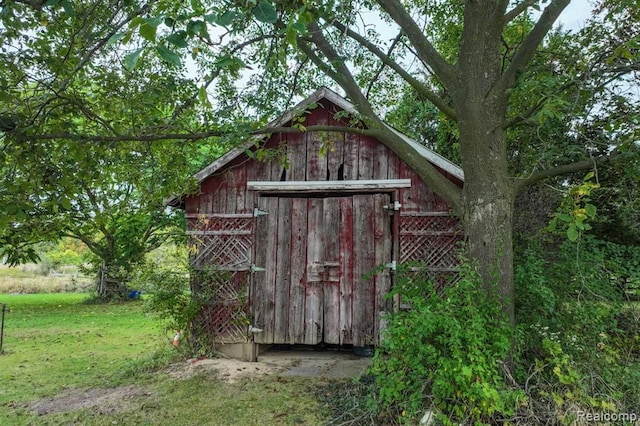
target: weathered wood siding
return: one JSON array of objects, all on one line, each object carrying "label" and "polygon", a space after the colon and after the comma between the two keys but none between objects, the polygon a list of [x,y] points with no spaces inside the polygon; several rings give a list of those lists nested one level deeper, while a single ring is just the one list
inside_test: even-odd
[{"label": "weathered wood siding", "polygon": [[[449,212],[449,207],[445,201],[427,187],[417,174],[384,145],[370,137],[346,133],[327,132],[320,134],[315,132],[296,134],[275,134],[266,142],[265,147],[272,149],[284,149],[289,160],[289,167],[286,168],[276,162],[270,163],[260,162],[243,155],[231,162],[227,167],[208,178],[201,184],[201,194],[187,197],[185,203],[186,213],[246,213],[251,212],[255,203],[255,194],[246,191],[246,181],[356,180],[379,179],[411,179],[413,187],[399,190],[399,198],[405,212]],[[338,111],[331,103],[321,103],[318,107],[310,112],[304,125],[322,124],[344,126],[350,124],[344,119],[338,120],[333,117]],[[457,183],[462,185],[455,177],[449,177]]]},{"label": "weathered wood siding", "polygon": [[[185,211],[191,219],[190,228],[199,235],[197,218],[230,215],[252,215],[256,206],[269,214],[253,218],[250,261],[243,264],[244,270],[252,264],[265,270],[251,273],[247,288],[248,304],[245,310],[251,323],[265,330],[255,336],[256,341],[263,343],[315,344],[319,343],[365,345],[378,343],[381,312],[391,309],[384,297],[392,285],[389,270],[370,273],[375,268],[395,260],[402,261],[428,259],[444,269],[452,253],[438,254],[438,245],[446,240],[449,249],[459,238],[455,222],[448,217],[449,206],[428,188],[416,174],[389,149],[375,139],[350,133],[308,133],[275,134],[265,144],[265,149],[279,149],[288,160],[287,168],[276,161],[262,163],[243,154],[202,182],[200,194],[185,197]],[[247,189],[247,181],[329,181],[374,179],[411,179],[411,187],[376,193],[262,194]],[[336,118],[337,108],[329,102],[323,101],[306,116],[305,127],[317,124],[347,126],[348,120]],[[399,201],[403,208],[394,215],[384,208],[394,201]],[[198,248],[210,254],[226,248],[221,245]]]}]

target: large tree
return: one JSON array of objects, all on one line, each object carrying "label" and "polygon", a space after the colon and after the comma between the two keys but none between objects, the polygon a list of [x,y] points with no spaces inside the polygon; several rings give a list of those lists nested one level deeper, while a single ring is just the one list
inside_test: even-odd
[{"label": "large tree", "polygon": [[[125,72],[131,72],[157,58],[165,62],[164,70],[174,72],[191,60],[190,74],[196,81],[197,91],[180,105],[190,107],[196,99],[206,109],[197,125],[164,133],[143,125],[127,131],[115,131],[99,120],[91,131],[72,129],[53,134],[31,127],[28,133],[39,139],[62,137],[95,140],[156,140],[179,135],[192,140],[248,127],[238,125],[253,121],[258,132],[260,123],[317,84],[331,84],[342,89],[357,108],[369,134],[377,137],[411,166],[462,218],[468,238],[468,253],[476,263],[486,286],[513,322],[513,288],[512,227],[514,202],[517,192],[526,185],[559,174],[588,169],[603,158],[629,147],[617,141],[629,128],[618,118],[607,149],[594,150],[587,147],[571,157],[550,138],[542,148],[561,155],[549,155],[534,168],[522,169],[520,156],[532,154],[517,144],[518,131],[511,130],[562,113],[558,96],[571,92],[586,121],[622,99],[637,118],[637,98],[610,95],[612,86],[638,71],[637,12],[628,1],[607,1],[601,7],[601,21],[593,20],[584,32],[566,39],[579,41],[581,54],[571,65],[550,56],[547,81],[535,80],[535,58],[546,53],[548,34],[570,0],[525,1],[487,0],[454,2],[382,0],[376,1],[209,1],[193,0],[189,2],[112,2],[109,24],[85,35],[89,47],[68,65],[69,73],[96,63],[106,67],[104,57],[120,58]],[[422,98],[433,104],[455,129],[466,183],[462,190],[452,184],[381,122],[394,94],[409,86]],[[35,34],[27,30],[24,16],[41,14],[57,22],[87,20],[98,3],[58,1],[45,2],[5,1],[4,26],[16,25],[19,30],[6,36],[59,41],[79,40],[79,32],[44,29]],[[378,29],[383,27],[394,34],[388,42]],[[9,66],[13,81],[21,72]],[[67,88],[56,88],[55,99]],[[579,119],[570,131],[579,132]],[[99,51],[108,51],[111,56],[99,56]],[[13,132],[17,140],[26,133]],[[321,130],[310,126],[305,131]],[[30,126],[37,121],[25,119]]]}]

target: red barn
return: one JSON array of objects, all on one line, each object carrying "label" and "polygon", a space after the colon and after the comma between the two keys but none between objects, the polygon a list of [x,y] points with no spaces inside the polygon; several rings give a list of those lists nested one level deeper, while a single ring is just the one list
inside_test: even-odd
[{"label": "red barn", "polygon": [[[348,132],[303,132],[277,132],[266,139],[261,147],[280,159],[260,162],[256,159],[254,142],[231,151],[196,174],[201,189],[198,194],[171,200],[169,204],[185,208],[192,248],[192,266],[197,270],[212,266],[216,272],[197,274],[192,284],[195,292],[207,292],[210,302],[200,316],[199,329],[213,341],[221,343],[246,343],[251,336],[259,344],[319,344],[364,346],[377,344],[383,312],[394,308],[385,296],[393,285],[393,272],[396,264],[413,260],[421,261],[434,273],[452,273],[456,263],[456,244],[461,238],[457,220],[450,216],[450,207],[437,195],[395,154],[376,139]],[[327,88],[322,88],[270,125],[276,127],[323,125],[334,126],[354,126],[354,105]],[[412,146],[452,181],[461,187],[464,175],[459,167],[404,135],[407,144]],[[248,325],[263,330],[250,336]]]}]

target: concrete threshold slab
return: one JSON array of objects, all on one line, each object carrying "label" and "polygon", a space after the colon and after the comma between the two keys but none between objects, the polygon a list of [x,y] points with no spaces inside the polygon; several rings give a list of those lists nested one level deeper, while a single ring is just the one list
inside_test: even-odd
[{"label": "concrete threshold slab", "polygon": [[295,348],[290,350],[271,349],[259,355],[259,361],[271,365],[275,365],[281,367],[279,375],[286,377],[314,377],[334,379],[348,379],[357,377],[363,374],[371,363],[371,358],[355,356],[352,351],[324,350],[311,350]]}]

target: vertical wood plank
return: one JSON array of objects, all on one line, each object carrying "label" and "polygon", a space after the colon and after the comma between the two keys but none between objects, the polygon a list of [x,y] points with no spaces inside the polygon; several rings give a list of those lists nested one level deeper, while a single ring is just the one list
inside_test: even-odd
[{"label": "vertical wood plank", "polygon": [[251,159],[247,164],[247,181],[266,181],[270,180],[270,164],[266,162]]},{"label": "vertical wood plank", "polygon": [[274,324],[274,339],[273,343],[280,344],[287,343],[288,335],[289,307],[290,303],[289,297],[291,273],[291,240],[292,236],[291,221],[292,198],[278,198],[278,215],[276,255],[275,287]]},{"label": "vertical wood plank", "polygon": [[[392,245],[391,218],[388,211],[382,208],[390,203],[390,197],[386,194],[374,194],[374,209],[373,213],[375,222],[374,226],[375,246],[375,266],[385,265],[391,262]],[[385,297],[389,292],[391,288],[391,274],[389,269],[385,268],[375,276],[375,290],[374,343],[378,345],[380,334],[380,327],[384,314],[390,311],[391,305]]]},{"label": "vertical wood plank", "polygon": [[397,179],[401,177],[399,172],[401,160],[396,154],[391,151],[390,150],[388,154],[389,156],[387,161],[388,165],[388,171],[387,175],[389,179]]},{"label": "vertical wood plank", "polygon": [[360,140],[358,158],[358,180],[368,180],[374,178],[374,155],[376,144],[372,139],[365,137],[361,137]]},{"label": "vertical wood plank", "polygon": [[211,177],[203,182],[202,187],[202,192],[199,196],[199,213],[212,213],[212,201],[216,188],[214,185],[215,181],[215,177]]},{"label": "vertical wood plank", "polygon": [[370,195],[354,195],[353,200],[354,219],[353,224],[354,283],[353,316],[353,346],[365,346],[373,343],[374,337],[375,287],[371,279],[364,276],[371,272],[375,264],[375,240],[374,236],[375,218],[373,214],[374,204],[374,198]]},{"label": "vertical wood plank", "polygon": [[304,181],[306,176],[307,160],[306,134],[292,134],[288,136],[287,153],[289,161],[289,167],[286,171],[286,181]]},{"label": "vertical wood plank", "polygon": [[407,170],[407,174],[411,176],[412,182],[411,190],[413,195],[413,198],[417,211],[433,211],[435,204],[434,192],[431,190],[413,170]]},{"label": "vertical wood plank", "polygon": [[289,334],[287,343],[298,344],[304,343],[304,330],[306,287],[307,241],[307,212],[308,208],[307,199],[301,198],[293,198],[291,209],[291,226],[292,230],[291,239],[291,258],[290,287],[289,296],[290,300],[288,326]]},{"label": "vertical wood plank", "polygon": [[402,188],[400,191],[400,202],[401,202],[403,211],[408,212],[413,212],[420,211],[415,199],[416,184],[420,179],[416,174],[412,172],[404,162],[400,162],[398,165],[398,179],[411,179],[411,188]]},{"label": "vertical wood plank", "polygon": [[326,180],[327,158],[325,155],[321,155],[321,147],[323,142],[317,132],[307,133],[307,180],[311,181]]},{"label": "vertical wood plank", "polygon": [[389,159],[391,152],[384,144],[374,141],[373,156],[373,179],[388,179],[389,167]]},{"label": "vertical wood plank", "polygon": [[[270,176],[269,180],[274,181],[279,181],[284,172],[285,176],[287,172],[286,171],[281,158],[274,158],[269,162],[270,168]],[[277,148],[283,151],[284,155],[288,155],[288,149],[285,144]]]},{"label": "vertical wood plank", "polygon": [[340,323],[340,288],[342,279],[341,275],[340,242],[340,199],[335,197],[332,197],[323,199],[324,225],[323,223],[324,261],[324,282],[323,286],[324,310],[323,318],[324,336],[324,342],[330,344],[339,344],[341,332]]},{"label": "vertical wood plank", "polygon": [[344,180],[344,150],[345,142],[343,133],[332,132],[327,136],[332,139],[327,150],[327,180]]},{"label": "vertical wood plank", "polygon": [[314,345],[320,342],[322,336],[323,318],[323,300],[322,287],[323,283],[318,276],[314,273],[322,262],[324,253],[322,245],[323,232],[322,227],[323,218],[322,199],[314,198],[308,199],[308,228],[307,251],[306,273],[307,277],[306,284],[305,311],[305,328],[304,343]]},{"label": "vertical wood plank", "polygon": [[339,315],[340,321],[340,344],[351,344],[353,340],[352,322],[353,316],[353,296],[354,274],[353,239],[353,231],[354,227],[353,220],[353,197],[342,197],[340,200],[340,215],[341,227],[339,235],[340,245],[341,280],[340,285],[340,311]]},{"label": "vertical wood plank", "polygon": [[227,191],[226,178],[226,174],[222,174],[214,178],[213,183],[212,199],[208,211],[212,213],[224,213],[226,208],[226,199]]},{"label": "vertical wood plank", "polygon": [[248,213],[252,210],[252,206],[248,205],[246,184],[247,180],[247,171],[246,164],[241,164],[233,169],[233,179],[231,180],[232,184],[228,195],[228,199],[231,198],[235,199],[235,211],[228,211],[228,213]]},{"label": "vertical wood plank", "polygon": [[226,189],[226,201],[223,203],[221,203],[220,213],[237,213],[238,209],[236,189],[236,175],[237,173],[235,168],[233,168],[224,173],[224,186]]},{"label": "vertical wood plank", "polygon": [[344,167],[344,180],[357,180],[358,176],[359,136],[355,134],[346,133],[344,137],[343,161]]},{"label": "vertical wood plank", "polygon": [[265,263],[255,265],[267,269],[264,271],[254,273],[265,278],[258,280],[257,290],[253,301],[257,308],[257,314],[256,325],[263,328],[263,332],[256,335],[256,342],[268,344],[273,343],[274,337],[275,295],[275,287],[277,258],[278,228],[278,198],[274,197],[262,197],[259,202],[261,208],[270,214],[260,217],[265,219],[262,228],[258,228],[256,232],[260,239],[256,244],[256,260],[259,254]]}]

